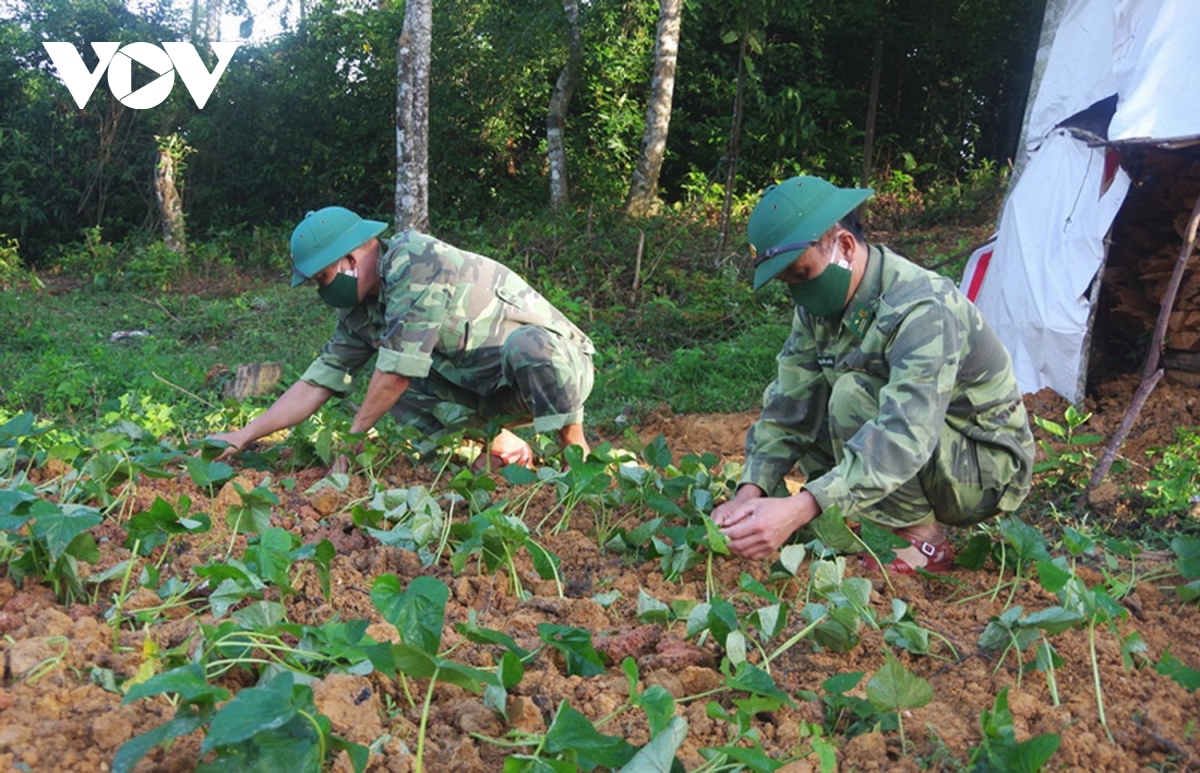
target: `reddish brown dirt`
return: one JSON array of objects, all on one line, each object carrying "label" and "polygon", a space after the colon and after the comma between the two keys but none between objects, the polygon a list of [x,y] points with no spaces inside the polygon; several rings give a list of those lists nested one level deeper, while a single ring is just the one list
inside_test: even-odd
[{"label": "reddish brown dirt", "polygon": [[[1007,686],[1018,740],[1044,733],[1059,733],[1063,743],[1051,766],[1093,770],[1187,769],[1200,764],[1199,697],[1150,667],[1129,670],[1122,664],[1121,639],[1137,630],[1150,658],[1157,661],[1167,649],[1191,668],[1200,668],[1200,608],[1179,603],[1167,583],[1140,585],[1124,602],[1130,616],[1096,636],[1104,703],[1115,744],[1107,739],[1099,721],[1086,632],[1073,629],[1052,638],[1064,662],[1057,674],[1061,703],[1054,706],[1042,673],[1019,674],[1013,656],[999,663],[975,644],[989,619],[1013,603],[1032,611],[1058,603],[1035,583],[994,593],[1000,575],[991,565],[980,571],[954,570],[946,581],[893,576],[891,589],[875,574],[872,602],[879,617],[889,614],[892,597],[906,600],[919,622],[952,643],[923,658],[893,649],[903,664],[932,683],[935,697],[926,707],[905,712],[904,723],[912,748],[902,755],[897,733],[869,733],[848,741],[834,734],[840,770],[956,768],[980,740],[979,716]],[[334,617],[367,619],[377,641],[398,635],[374,610],[368,594],[376,575],[395,572],[404,584],[423,572],[442,578],[450,588],[444,648],[460,641],[450,624],[475,614],[480,625],[501,629],[529,650],[538,646],[537,625],[548,622],[588,629],[610,660],[631,656],[640,664],[642,685],[660,684],[679,700],[678,714],[688,720],[688,735],[678,755],[689,770],[703,764],[700,748],[725,744],[731,727],[706,713],[708,699],[731,705],[729,692],[689,701],[721,686],[720,653],[710,642],[685,642],[683,622],[645,625],[636,618],[639,589],[664,602],[706,598],[704,565],[689,571],[680,583],[665,580],[656,561],[634,565],[597,547],[591,515],[579,508],[565,533],[546,536],[543,543],[561,558],[565,597],[559,597],[554,583],[538,579],[524,553],[517,561],[522,583],[533,597],[519,602],[505,572],[483,573],[473,564],[456,577],[445,562],[424,570],[413,554],[382,546],[355,527],[343,509],[366,489],[363,480],[348,494],[300,495],[322,474],[314,469],[300,474],[293,489],[272,486],[281,499],[271,519],[311,542],[328,537],[337,547],[330,600],[323,599],[314,573],[300,575],[300,593],[285,600],[290,621],[318,625]],[[149,627],[112,629],[104,617],[117,590],[115,582],[102,583],[93,603],[62,607],[47,588],[32,582],[21,588],[0,578],[0,663],[0,770],[106,770],[121,743],[168,720],[175,711],[163,698],[127,704],[90,680],[93,668],[109,668],[121,679],[137,672],[147,636],[162,649],[195,643],[197,625],[212,618],[169,613]],[[501,770],[507,749],[485,741],[515,729],[538,733],[563,700],[595,721],[610,714],[627,699],[626,677],[618,668],[596,677],[565,676],[562,660],[544,653],[531,663],[513,695],[509,721],[498,717],[474,694],[446,685],[438,686],[425,749],[426,770],[466,773]],[[376,673],[369,676],[331,675],[314,685],[317,703],[337,733],[365,745],[383,739],[370,770],[411,770],[420,714],[393,679]],[[803,640],[772,664],[773,677],[785,691],[817,690],[828,676],[857,670],[870,675],[885,663],[882,634],[864,629],[863,642],[849,653],[819,651]],[[739,460],[751,413],[729,416],[663,416],[640,431],[645,442],[662,433],[675,453],[714,452],[724,461]],[[1200,425],[1197,390],[1168,382],[1154,394],[1124,453],[1144,465],[1144,450],[1171,442],[1176,427]],[[801,722],[821,722],[821,706],[797,699],[796,706],[755,716],[763,749],[780,760],[804,755]],[[233,495],[231,485],[211,501],[183,475],[179,480],[137,482],[137,507],[186,492],[202,511],[218,514]],[[214,532],[190,540],[167,565],[185,579],[196,565],[221,556],[230,535],[214,516]],[[712,564],[715,587],[745,612],[751,608],[738,586],[743,573],[766,581],[765,563],[720,557]],[[147,755],[138,771],[191,770],[198,759],[201,737],[194,735]],[[1135,384],[1126,381],[1099,392],[1089,430],[1111,435]],[[599,728],[639,746],[649,739],[642,712],[629,710]],[[103,559],[90,571],[97,572],[129,557],[117,525],[108,522],[97,529]],[[466,644],[455,650],[455,659],[478,667],[494,663],[493,648]],[[390,472],[388,486],[430,483],[431,472],[402,465]],[[1038,394],[1027,401],[1033,414],[1060,419],[1066,403]],[[1137,467],[1108,506],[1110,515],[1130,511]],[[803,603],[805,574],[779,590],[798,609]],[[535,526],[554,501],[547,494],[527,510],[526,521]],[[615,589],[621,595],[606,608],[592,597]],[[264,477],[248,470],[239,480],[247,491]],[[244,673],[221,682],[232,688],[253,683]],[[814,760],[799,759],[788,771],[813,770]],[[1032,506],[1023,515],[1034,522],[1043,512]],[[1090,583],[1103,579],[1086,568],[1080,571]],[[776,644],[799,628],[793,620]],[[850,573],[862,573],[852,559]]]}]

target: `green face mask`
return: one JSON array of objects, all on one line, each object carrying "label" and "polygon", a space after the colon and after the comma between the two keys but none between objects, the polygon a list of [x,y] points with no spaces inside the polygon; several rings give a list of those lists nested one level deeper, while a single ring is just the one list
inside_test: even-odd
[{"label": "green face mask", "polygon": [[813,315],[820,318],[830,319],[838,317],[845,307],[852,276],[851,270],[836,263],[831,262],[820,274],[803,282],[788,284],[789,291],[796,305],[805,308]]},{"label": "green face mask", "polygon": [[330,306],[336,308],[349,308],[359,304],[357,275],[338,273],[328,284],[318,289],[318,294],[321,299]]}]

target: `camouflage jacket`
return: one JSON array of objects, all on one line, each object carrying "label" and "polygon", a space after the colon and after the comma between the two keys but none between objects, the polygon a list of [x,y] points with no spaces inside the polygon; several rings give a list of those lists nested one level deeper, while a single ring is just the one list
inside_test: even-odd
[{"label": "camouflage jacket", "polygon": [[589,338],[517,274],[492,259],[454,247],[431,237],[408,230],[388,240],[377,265],[382,286],[378,297],[369,297],[357,306],[339,310],[334,334],[301,379],[343,395],[352,391],[355,375],[377,351],[376,369],[412,378],[425,378],[432,370],[459,387],[487,396],[504,384],[500,361],[501,346],[509,334],[523,325],[537,325],[573,342],[590,355],[595,350]]},{"label": "camouflage jacket", "polygon": [[848,443],[834,467],[805,484],[823,510],[836,504],[846,516],[866,510],[917,474],[934,453],[944,423],[976,441],[1011,453],[1018,473],[1015,481],[982,480],[984,488],[1009,489],[999,503],[1002,509],[1012,510],[1028,492],[1033,446],[1031,430],[1006,349],[977,310],[949,280],[917,266],[882,246],[870,245],[867,271],[841,319],[823,320],[799,310],[794,317],[791,333],[777,359],[777,378],[766,388],[762,413],[746,437],[746,467],[741,482],[756,484],[770,494],[819,436],[828,419],[828,407],[832,386],[841,374],[854,371],[877,375],[886,384],[879,395],[880,411],[875,420],[865,423]]}]

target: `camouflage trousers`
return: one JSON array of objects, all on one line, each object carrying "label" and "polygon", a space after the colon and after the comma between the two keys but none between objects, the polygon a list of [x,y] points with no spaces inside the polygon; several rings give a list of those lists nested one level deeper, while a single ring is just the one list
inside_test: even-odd
[{"label": "camouflage trousers", "polygon": [[498,352],[501,378],[497,387],[485,395],[451,382],[434,370],[427,377],[412,379],[406,391],[390,411],[397,422],[404,426],[411,426],[428,435],[445,429],[466,426],[481,428],[496,420],[507,427],[532,424],[536,432],[551,432],[583,421],[583,406],[594,385],[594,366],[590,355],[573,342],[538,326],[524,325],[508,336]]},{"label": "camouflage trousers", "polygon": [[[1007,488],[984,487],[981,480],[1012,481],[1018,476],[1017,464],[1007,450],[971,439],[943,422],[938,443],[930,459],[913,478],[863,512],[863,518],[889,528],[939,523],[952,526],[967,526],[993,517],[1002,511],[999,504]],[[828,434],[822,433],[821,441],[797,462],[810,481],[830,470],[842,456],[845,445],[865,423],[877,417],[879,412],[879,392],[886,383],[879,377],[859,372],[843,374],[834,385],[829,404]]]}]

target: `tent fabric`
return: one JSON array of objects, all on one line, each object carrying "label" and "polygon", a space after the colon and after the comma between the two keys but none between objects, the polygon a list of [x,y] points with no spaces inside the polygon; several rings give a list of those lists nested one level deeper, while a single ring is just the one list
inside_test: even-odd
[{"label": "tent fabric", "polygon": [[1128,191],[1131,179],[1123,169],[1111,177],[1115,151],[1061,127],[1084,112],[1101,123],[1087,129],[1112,143],[1168,142],[1200,138],[1200,4],[1196,0],[1049,0],[1034,85],[1023,134],[1025,145],[1005,202],[990,260],[972,259],[962,284],[1012,354],[1019,387],[1026,393],[1049,387],[1073,402],[1081,401],[1090,309],[1089,289],[1105,257],[1105,239]]},{"label": "tent fabric", "polygon": [[977,299],[991,261],[994,251],[994,236],[993,240],[975,250],[970,257],[965,267],[962,281],[960,286],[967,299],[974,303]]},{"label": "tent fabric", "polygon": [[1075,139],[1068,130],[1057,130],[1043,141],[1009,195],[1003,211],[992,256],[981,281],[976,270],[965,275],[962,287],[965,294],[975,285],[975,302],[1012,355],[1019,388],[1026,393],[1049,387],[1072,400],[1077,398],[1089,312],[1088,290],[1105,256],[1104,239],[1128,191],[1130,179],[1122,169],[1108,188],[1103,189],[1106,148],[1091,148]]},{"label": "tent fabric", "polygon": [[1111,67],[1115,0],[1071,0],[1055,30],[1040,81],[1026,120],[1025,136],[1031,144],[1040,143],[1042,138],[1061,122],[1116,92],[1117,86]]},{"label": "tent fabric", "polygon": [[1117,111],[1108,130],[1111,141],[1172,140],[1200,137],[1200,46],[1200,13],[1196,0],[1069,0],[1052,37],[1049,52],[1026,123],[1025,138],[1033,146],[1058,124],[1112,94],[1118,95]]},{"label": "tent fabric", "polygon": [[1114,27],[1115,48],[1112,68],[1119,97],[1117,110],[1109,129],[1109,139],[1113,141],[1169,141],[1200,137],[1200,6],[1195,0],[1125,0],[1118,5]]}]

